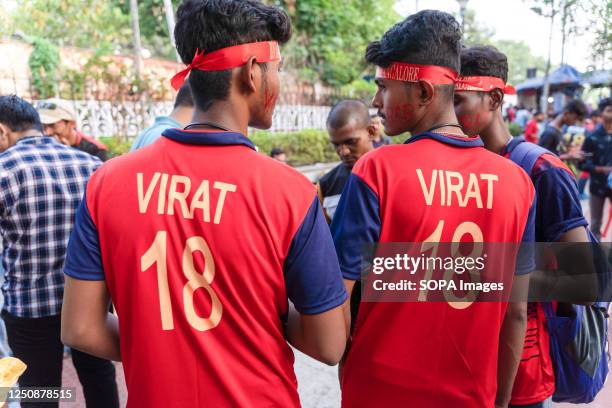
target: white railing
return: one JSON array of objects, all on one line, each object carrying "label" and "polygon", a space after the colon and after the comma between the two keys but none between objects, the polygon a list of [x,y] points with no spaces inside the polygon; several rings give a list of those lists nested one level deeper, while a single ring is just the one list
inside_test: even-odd
[{"label": "white railing", "polygon": [[[73,101],[77,113],[79,129],[85,133],[95,137],[106,136],[124,135],[130,137],[136,136],[139,132],[153,123],[156,116],[167,115],[172,111],[173,106],[172,102],[157,102],[153,103],[139,102],[128,102],[118,103],[107,101]],[[270,130],[278,132],[308,129],[325,129],[325,122],[330,110],[329,106],[289,105],[277,106],[273,118],[273,124]]]}]

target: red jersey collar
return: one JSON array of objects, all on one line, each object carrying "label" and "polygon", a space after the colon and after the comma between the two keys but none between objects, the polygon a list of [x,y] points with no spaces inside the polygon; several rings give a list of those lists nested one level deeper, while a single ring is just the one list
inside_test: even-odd
[{"label": "red jersey collar", "polygon": [[196,145],[209,145],[218,146],[243,145],[255,150],[256,150],[255,146],[251,140],[242,134],[237,132],[221,131],[214,130],[210,131],[199,129],[187,130],[172,128],[163,131],[162,136],[181,143]]},{"label": "red jersey collar", "polygon": [[485,145],[479,137],[461,137],[444,134],[429,132],[425,132],[418,134],[414,135],[404,142],[404,144],[412,143],[424,139],[432,139],[445,144],[452,145],[458,147],[462,147],[466,148],[471,147],[482,147]]}]

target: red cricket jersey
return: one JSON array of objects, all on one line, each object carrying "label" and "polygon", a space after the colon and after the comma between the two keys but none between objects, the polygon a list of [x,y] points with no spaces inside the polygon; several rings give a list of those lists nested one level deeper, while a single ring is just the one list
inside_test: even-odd
[{"label": "red cricket jersey", "polygon": [[68,250],[66,274],[77,279],[105,280],[119,317],[121,352],[129,395],[128,407],[298,407],[299,400],[293,366],[293,353],[285,340],[283,320],[287,312],[289,297],[302,314],[317,314],[341,305],[346,297],[331,237],[312,184],[295,170],[256,152],[250,140],[238,133],[170,130],[152,145],[108,162],[90,180]]},{"label": "red cricket jersey", "polygon": [[[351,237],[352,242],[422,242],[428,239],[437,242],[451,242],[460,225],[467,226],[477,237],[480,233],[484,242],[509,242],[533,241],[533,209],[534,191],[528,176],[518,166],[484,149],[479,138],[460,138],[431,133],[411,137],[406,144],[383,147],[366,155],[356,165],[340,203],[331,228],[345,279],[359,280],[361,254],[345,241]],[[480,408],[493,406],[496,394],[497,362],[499,335],[506,308],[506,303],[474,303],[464,309],[457,309],[444,302],[416,303],[362,302],[342,378],[342,407]],[[531,271],[531,259],[528,265],[522,265],[518,273]],[[449,193],[449,179],[452,184],[463,186]],[[444,178],[444,188],[440,181],[440,175]],[[472,194],[466,194],[471,185]]]}]

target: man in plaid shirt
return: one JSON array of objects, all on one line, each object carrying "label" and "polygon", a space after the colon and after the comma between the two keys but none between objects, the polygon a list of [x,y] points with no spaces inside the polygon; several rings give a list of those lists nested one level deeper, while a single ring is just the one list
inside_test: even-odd
[{"label": "man in plaid shirt", "polygon": [[[43,136],[39,115],[32,105],[15,96],[0,96],[0,236],[3,266],[6,271],[6,280],[1,289],[5,297],[2,314],[7,330],[9,344],[15,356],[24,361],[29,367],[20,379],[20,387],[61,387],[63,347],[60,340],[60,318],[64,285],[63,268],[68,238],[73,226],[75,211],[83,196],[88,178],[101,163],[98,158],[63,145],[51,137]],[[119,407],[114,365],[108,362],[72,349],[73,361],[83,387],[88,407]],[[38,406],[35,404],[23,404],[23,406]]]}]

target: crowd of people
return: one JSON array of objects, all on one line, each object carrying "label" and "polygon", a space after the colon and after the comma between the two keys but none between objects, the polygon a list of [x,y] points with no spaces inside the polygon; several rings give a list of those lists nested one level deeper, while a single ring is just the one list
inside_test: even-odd
[{"label": "crowd of people", "polygon": [[[526,140],[532,143],[538,144],[558,156],[574,174],[576,178],[581,199],[589,199],[591,228],[596,238],[601,239],[603,213],[606,199],[610,197],[610,189],[608,179],[611,172],[612,154],[612,145],[609,139],[606,125],[610,120],[612,113],[612,99],[604,98],[599,103],[596,109],[592,109],[579,99],[569,101],[560,113],[552,113],[547,117],[543,112],[536,110],[531,111],[520,105],[507,107],[505,114],[506,121],[520,126],[523,135]],[[590,178],[589,194],[585,194],[585,188]]]},{"label": "crowd of people", "polygon": [[[249,127],[269,128],[280,91],[281,46],[291,40],[291,20],[283,10],[252,0],[185,0],[178,10],[175,34],[177,51],[188,67],[171,80],[177,92],[174,109],[136,137],[131,153],[109,160],[106,147],[77,129],[77,117],[69,102],[53,98],[34,106],[17,96],[0,96],[0,234],[4,272],[2,318],[11,352],[29,366],[18,382],[21,387],[60,387],[64,352],[71,354],[88,407],[119,407],[114,361],[122,361],[131,407],[265,406],[300,407],[290,345],[322,363],[339,366],[343,407],[550,407],[557,387],[544,303],[525,302],[360,302],[363,246],[389,242],[498,242],[515,244],[541,242],[590,243],[601,239],[604,204],[612,195],[608,178],[612,170],[612,97],[601,100],[583,143],[567,142],[565,134],[589,115],[584,102],[572,100],[548,123],[540,112],[501,110],[509,91],[507,56],[492,46],[463,47],[460,24],[446,12],[425,10],[405,18],[364,49],[367,62],[375,66],[377,91],[371,103],[376,115],[364,101],[344,100],[332,107],[325,126],[341,162],[314,185],[287,164],[287,153],[280,149],[260,154],[247,136]],[[530,273],[537,268],[535,254],[513,260],[513,291],[528,292]],[[590,224],[583,214],[574,167],[590,175]],[[508,118],[522,126],[524,135],[513,138],[508,129]],[[390,137],[411,133],[405,143],[392,144]],[[24,402],[23,407],[51,406]]]}]

